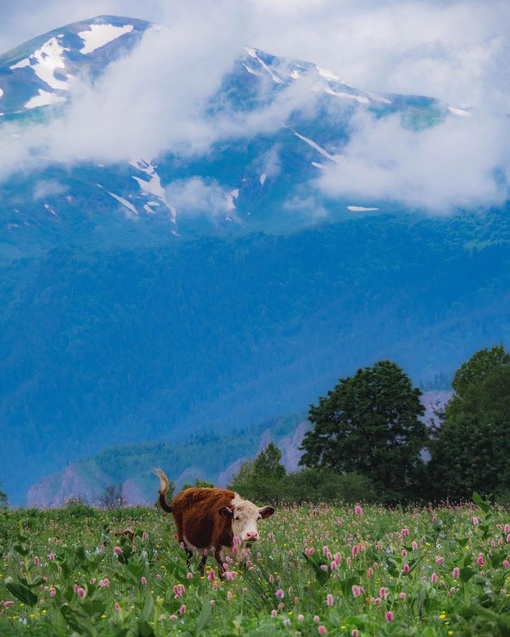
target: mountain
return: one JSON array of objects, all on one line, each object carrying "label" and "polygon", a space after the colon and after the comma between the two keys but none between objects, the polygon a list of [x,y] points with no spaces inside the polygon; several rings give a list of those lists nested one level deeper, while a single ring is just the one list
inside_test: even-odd
[{"label": "mountain", "polygon": [[[2,306],[0,335],[0,482],[14,504],[25,503],[28,491],[46,477],[65,470],[72,485],[77,462],[94,463],[104,453],[97,483],[129,480],[129,472],[109,450],[144,444],[175,449],[195,438],[227,440],[263,423],[302,413],[342,377],[385,357],[396,361],[420,385],[441,390],[456,368],[478,349],[508,340],[510,237],[509,204],[461,209],[442,216],[430,216],[383,197],[359,200],[343,195],[329,196],[315,186],[317,178],[337,163],[358,116],[382,122],[397,119],[405,130],[424,131],[467,114],[430,97],[374,94],[351,86],[314,64],[281,59],[253,48],[245,48],[200,105],[200,136],[192,148],[170,136],[151,156],[95,156],[77,133],[87,125],[95,142],[91,110],[105,135],[123,114],[108,107],[117,72],[126,85],[140,59],[135,56],[159,38],[171,37],[163,27],[127,18],[104,16],[54,30],[0,57],[0,136],[8,149],[0,166],[0,299]],[[171,123],[139,121],[143,132],[165,140]],[[223,465],[209,470],[213,477],[257,448],[237,448]],[[142,454],[135,471],[148,475],[155,457]],[[52,478],[44,488],[57,491],[61,482]],[[140,131],[119,128],[127,140]],[[167,99],[181,100],[182,86],[173,94]],[[47,503],[40,493],[30,500]]]},{"label": "mountain", "polygon": [[[104,97],[99,88],[101,79],[116,60],[128,58],[143,38],[170,37],[162,28],[140,20],[103,16],[57,29],[0,56],[0,122],[16,122],[15,135],[29,146],[30,161],[3,181],[2,190],[2,232],[0,259],[32,255],[61,244],[94,247],[167,244],[175,236],[187,238],[205,235],[237,236],[259,231],[283,234],[315,225],[319,221],[336,221],[353,216],[395,210],[394,202],[359,202],[341,198],[330,201],[324,195],[310,201],[310,184],[327,164],[335,163],[335,155],[347,138],[350,118],[360,110],[382,118],[398,113],[407,127],[428,127],[448,117],[458,117],[460,111],[432,98],[400,95],[382,96],[346,84],[330,72],[310,63],[281,59],[253,48],[246,48],[225,75],[216,93],[203,105],[211,127],[232,129],[201,152],[163,150],[155,157],[132,157],[122,162],[105,162],[79,159],[50,161],[47,141],[39,127],[49,128],[68,117],[70,108],[83,99],[83,77],[88,78],[93,105]],[[42,136],[41,142],[30,147],[30,137]],[[78,128],[84,115],[78,110]],[[190,204],[192,193],[198,202]]]}]

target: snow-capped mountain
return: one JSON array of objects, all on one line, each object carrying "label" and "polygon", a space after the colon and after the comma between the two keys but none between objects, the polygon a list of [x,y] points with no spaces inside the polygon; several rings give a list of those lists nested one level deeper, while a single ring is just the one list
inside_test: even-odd
[{"label": "snow-capped mountain", "polygon": [[110,16],[101,16],[90,20],[71,24],[38,37],[0,56],[0,120],[27,115],[30,111],[37,112],[40,108],[64,103],[68,100],[73,83],[84,74],[98,77],[109,63],[131,51],[151,24],[143,21]]},{"label": "snow-capped mountain", "polygon": [[62,159],[47,151],[48,140],[31,143],[35,127],[57,127],[69,109],[83,97],[80,88],[85,80],[92,88],[116,61],[128,58],[144,38],[171,37],[163,28],[143,21],[109,16],[103,16],[54,30],[0,56],[0,133],[11,139],[16,136],[28,157],[19,159],[22,170],[12,171],[2,180],[2,227],[6,237],[4,248],[10,254],[51,247],[65,229],[66,241],[99,245],[129,241],[130,228],[125,219],[136,221],[138,240],[150,244],[171,240],[172,236],[192,236],[198,233],[245,233],[259,230],[289,232],[323,221],[337,221],[353,213],[366,214],[388,209],[388,201],[360,201],[347,197],[329,198],[312,186],[326,167],[336,163],[349,136],[350,121],[359,111],[379,118],[398,113],[404,126],[422,128],[462,113],[432,98],[395,95],[378,95],[349,85],[330,72],[311,63],[281,59],[248,46],[241,52],[233,67],[224,76],[219,89],[207,99],[200,113],[212,128],[225,129],[224,134],[210,140],[205,150],[182,153],[174,148],[160,148],[154,156],[131,156],[122,161],[103,161],[77,157]]}]

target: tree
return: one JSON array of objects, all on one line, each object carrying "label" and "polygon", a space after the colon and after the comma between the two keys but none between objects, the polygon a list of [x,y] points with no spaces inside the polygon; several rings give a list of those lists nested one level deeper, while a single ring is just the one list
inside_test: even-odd
[{"label": "tree", "polygon": [[6,508],[9,506],[9,502],[7,494],[3,491],[1,483],[0,484],[0,508]]},{"label": "tree", "polygon": [[492,348],[478,351],[467,362],[463,363],[454,376],[452,384],[455,393],[445,410],[443,418],[439,425],[433,429],[433,437],[431,445],[431,459],[429,465],[430,482],[435,486],[435,497],[457,499],[470,498],[474,490],[484,495],[499,494],[507,499],[510,494],[510,471],[507,460],[510,449],[510,355],[499,345]]},{"label": "tree", "polygon": [[122,485],[117,485],[113,484],[106,487],[101,496],[100,501],[102,507],[108,509],[114,509],[123,507],[126,503],[126,499],[123,494],[122,489]]},{"label": "tree", "polygon": [[311,405],[309,411],[309,421],[315,425],[305,436],[302,445],[304,452],[300,464],[310,467],[327,467],[341,474],[354,472],[367,477],[379,491],[383,501],[392,501],[421,496],[424,464],[420,454],[429,441],[425,425],[420,419],[424,412],[424,408],[420,401],[421,391],[413,387],[411,381],[398,365],[388,360],[383,360],[370,367],[359,369],[354,376],[340,379],[335,388],[324,397],[320,397],[318,405]]},{"label": "tree", "polygon": [[239,493],[244,497],[252,500],[264,502],[281,500],[285,493],[285,482],[286,472],[285,468],[281,463],[281,452],[275,444],[270,442],[267,446],[253,461],[249,461],[242,464],[237,474],[233,476],[232,481],[229,488]]},{"label": "tree", "polygon": [[[214,484],[210,482],[196,478],[194,483],[187,483],[183,484],[182,489],[183,490],[190,488],[209,488],[214,487]],[[172,494],[174,492],[175,486],[174,486],[172,490]],[[170,501],[172,497],[168,496],[168,500]]]}]

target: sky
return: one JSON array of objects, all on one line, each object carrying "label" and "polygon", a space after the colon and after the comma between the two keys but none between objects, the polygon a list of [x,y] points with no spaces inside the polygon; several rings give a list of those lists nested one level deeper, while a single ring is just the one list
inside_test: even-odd
[{"label": "sky", "polygon": [[[212,126],[203,116],[203,104],[214,92],[243,46],[251,46],[279,56],[312,62],[330,70],[347,83],[375,92],[428,95],[469,111],[471,116],[454,118],[419,134],[401,127],[395,119],[377,121],[363,113],[352,122],[352,138],[339,157],[311,186],[332,197],[348,194],[356,205],[380,197],[392,197],[433,212],[442,212],[456,206],[499,204],[509,195],[505,181],[510,183],[510,139],[508,115],[510,111],[510,2],[501,0],[213,0],[2,0],[2,19],[0,23],[0,52],[4,52],[38,35],[71,22],[103,14],[121,15],[149,20],[168,27],[165,37],[145,39],[130,60],[114,64],[100,86],[77,85],[80,97],[65,121],[46,129],[33,129],[30,144],[0,135],[0,178],[24,166],[35,145],[44,146],[49,157],[71,162],[90,157],[103,162],[154,156],[164,148],[206,150],[215,139],[241,134],[233,122]],[[270,130],[280,124],[280,113],[273,108],[237,125],[248,131]],[[300,96],[288,94],[287,104]],[[179,86],[178,99],[169,98]]]}]

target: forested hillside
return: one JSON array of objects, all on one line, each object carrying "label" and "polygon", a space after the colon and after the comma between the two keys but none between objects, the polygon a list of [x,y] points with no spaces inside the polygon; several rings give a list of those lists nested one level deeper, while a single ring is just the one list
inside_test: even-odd
[{"label": "forested hillside", "polygon": [[88,457],[107,447],[145,440],[184,441],[197,432],[220,433],[246,427],[266,419],[304,410],[340,376],[385,357],[397,361],[416,383],[428,383],[442,372],[446,377],[478,348],[509,340],[510,232],[507,210],[447,218],[372,216],[320,227],[285,236],[253,235],[235,241],[211,237],[154,248],[95,251],[62,246],[40,257],[6,263],[0,273],[0,300],[3,308],[0,327],[0,419],[2,482],[13,503],[22,501],[29,486],[46,474],[61,470],[69,461]]}]

